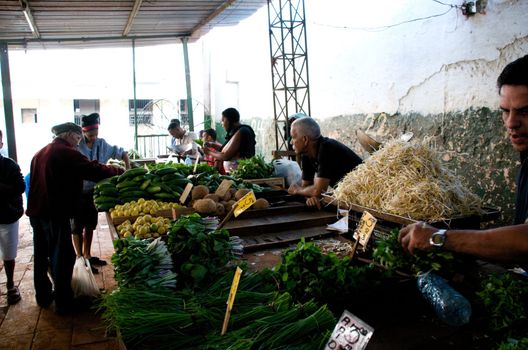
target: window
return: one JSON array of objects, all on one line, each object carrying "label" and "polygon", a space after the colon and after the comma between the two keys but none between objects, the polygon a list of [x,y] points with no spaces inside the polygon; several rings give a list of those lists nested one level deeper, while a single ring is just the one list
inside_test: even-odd
[{"label": "window", "polygon": [[37,123],[37,109],[31,108],[23,108],[21,109],[22,123]]},{"label": "window", "polygon": [[81,115],[87,115],[93,113],[100,113],[100,105],[99,100],[91,99],[73,99],[74,117],[74,122],[79,125],[81,124]]},{"label": "window", "polygon": [[[135,99],[136,105],[138,121],[137,124],[152,124],[153,110],[153,99]],[[135,125],[134,103],[134,99],[129,99],[129,125]]]}]

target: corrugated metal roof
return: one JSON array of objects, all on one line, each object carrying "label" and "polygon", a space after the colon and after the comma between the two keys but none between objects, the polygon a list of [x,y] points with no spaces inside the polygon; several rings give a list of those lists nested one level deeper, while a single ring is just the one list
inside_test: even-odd
[{"label": "corrugated metal roof", "polygon": [[[216,26],[227,26],[234,25],[251,15],[267,3],[267,0],[238,0],[216,1],[190,0],[186,1],[174,0],[163,1],[151,0],[110,1],[98,0],[87,1],[9,0],[0,0],[0,41],[7,41],[11,48],[93,47],[130,45],[130,39],[134,38],[137,45],[155,44],[174,42],[177,37],[189,37],[189,41],[194,41]],[[30,21],[35,28],[32,32]]]}]

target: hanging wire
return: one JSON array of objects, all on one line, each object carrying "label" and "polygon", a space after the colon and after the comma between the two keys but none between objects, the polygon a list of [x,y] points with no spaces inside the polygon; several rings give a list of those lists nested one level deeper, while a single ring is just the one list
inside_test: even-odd
[{"label": "hanging wire", "polygon": [[462,7],[458,5],[444,3],[438,0],[431,0],[442,5],[450,7],[446,12],[428,16],[416,18],[388,25],[375,27],[360,27],[338,26],[332,25],[313,22],[316,25],[328,27],[341,29],[362,31],[373,32],[379,32],[384,31],[397,26],[414,22],[421,21],[429,19],[443,16],[449,13],[453,9],[461,9]]}]

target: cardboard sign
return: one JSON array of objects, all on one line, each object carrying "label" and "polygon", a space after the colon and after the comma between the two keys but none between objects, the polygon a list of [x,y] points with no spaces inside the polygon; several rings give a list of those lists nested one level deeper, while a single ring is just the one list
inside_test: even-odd
[{"label": "cardboard sign", "polygon": [[219,196],[221,198],[225,196],[226,192],[230,189],[233,184],[233,182],[232,180],[224,179],[220,184],[215,192],[215,194]]},{"label": "cardboard sign", "polygon": [[183,204],[184,204],[188,197],[193,187],[193,185],[192,183],[188,183],[185,188],[183,192],[180,197],[180,203]]},{"label": "cardboard sign", "polygon": [[354,239],[359,240],[359,243],[365,248],[367,244],[373,231],[377,221],[377,219],[368,212],[364,211],[354,234]]},{"label": "cardboard sign", "polygon": [[200,154],[197,154],[197,155],[194,166],[193,170],[193,174],[195,174],[197,169],[198,164],[200,159]]},{"label": "cardboard sign", "polygon": [[235,273],[230,291],[227,302],[227,306],[223,324],[222,328],[221,335],[224,335],[226,333],[231,311],[233,306],[239,283],[242,271],[238,266],[235,272]]},{"label": "cardboard sign", "polygon": [[330,338],[325,347],[325,350],[360,350],[365,349],[372,336],[374,329],[356,316],[345,310],[338,321]]},{"label": "cardboard sign", "polygon": [[256,202],[256,198],[253,191],[251,191],[245,195],[238,201],[233,205],[234,211],[234,216],[237,217],[246,210],[250,207]]}]

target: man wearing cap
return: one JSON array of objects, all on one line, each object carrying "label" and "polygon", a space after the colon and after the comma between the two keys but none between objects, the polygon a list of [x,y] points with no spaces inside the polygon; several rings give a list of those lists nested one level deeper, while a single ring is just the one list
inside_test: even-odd
[{"label": "man wearing cap", "polygon": [[[73,292],[71,286],[71,280],[75,258],[74,250],[72,245],[70,220],[76,211],[82,194],[83,180],[97,181],[122,173],[122,169],[104,165],[96,161],[91,161],[78,151],[77,147],[82,138],[82,128],[74,123],[64,123],[53,127],[52,131],[55,135],[54,140],[35,154],[31,162],[31,175],[28,202],[26,213],[30,219],[33,230],[34,248],[34,283],[37,304],[42,307],[48,307],[54,299],[57,314],[65,314],[72,311],[73,303]],[[51,267],[51,272],[55,293],[54,298],[52,292],[52,284],[48,277],[48,267]]]},{"label": "man wearing cap", "polygon": [[[105,266],[107,262],[95,256],[91,256],[91,247],[94,229],[96,228],[98,220],[98,212],[94,205],[93,194],[95,182],[85,180],[83,183],[83,191],[79,210],[75,215],[72,221],[72,235],[75,251],[78,257],[83,256],[90,261],[94,274],[99,272],[93,265]],[[130,169],[130,163],[128,154],[123,148],[111,145],[102,138],[98,138],[99,127],[100,123],[100,117],[98,113],[94,113],[87,115],[83,115],[81,119],[81,123],[83,135],[78,147],[79,151],[90,160],[97,161],[102,164],[106,164],[109,159],[116,159],[123,160],[126,169]]]}]

